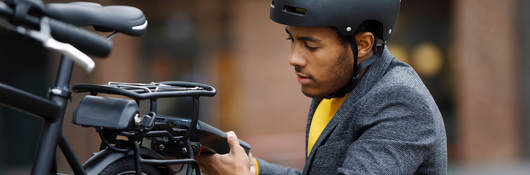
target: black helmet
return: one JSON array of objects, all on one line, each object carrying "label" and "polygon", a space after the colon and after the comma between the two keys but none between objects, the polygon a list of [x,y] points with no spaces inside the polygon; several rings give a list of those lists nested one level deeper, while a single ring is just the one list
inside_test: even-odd
[{"label": "black helmet", "polygon": [[293,26],[318,27],[326,27],[324,26],[335,27],[343,36],[349,36],[354,35],[361,23],[368,21],[375,21],[379,23],[381,27],[379,32],[381,36],[375,36],[387,41],[393,33],[393,29],[398,17],[400,6],[400,0],[273,0],[270,6],[270,18],[274,21],[281,24]]}]

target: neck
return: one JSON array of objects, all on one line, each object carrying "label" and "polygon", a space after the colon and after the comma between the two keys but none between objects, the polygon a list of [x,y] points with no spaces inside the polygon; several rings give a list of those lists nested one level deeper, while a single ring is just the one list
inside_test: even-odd
[{"label": "neck", "polygon": [[372,54],[370,54],[368,58],[365,57],[361,59],[362,61],[358,64],[357,68],[361,69],[360,70],[359,74],[357,76],[353,75],[351,79],[342,87],[336,91],[328,95],[324,96],[324,98],[326,98],[343,97],[348,93],[352,91],[356,86],[362,78],[365,73],[369,67],[377,58]]}]

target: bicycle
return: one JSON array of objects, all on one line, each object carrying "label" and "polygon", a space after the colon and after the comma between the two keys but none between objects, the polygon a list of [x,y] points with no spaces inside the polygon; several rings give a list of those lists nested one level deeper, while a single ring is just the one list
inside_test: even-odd
[{"label": "bicycle", "polygon": [[[62,52],[55,85],[49,90],[49,99],[45,99],[4,84],[0,83],[0,104],[8,106],[44,119],[44,128],[39,143],[37,157],[32,169],[32,174],[42,174],[57,173],[54,161],[55,149],[58,145],[75,174],[141,174],[141,172],[150,174],[173,173],[175,172],[165,165],[174,164],[188,164],[186,174],[201,174],[197,164],[193,159],[195,155],[217,153],[227,153],[229,149],[224,132],[198,120],[198,112],[199,96],[215,96],[215,88],[204,84],[189,82],[167,82],[144,84],[122,83],[111,83],[104,85],[79,84],[73,87],[74,92],[90,92],[91,94],[84,97],[75,112],[73,120],[74,124],[96,128],[102,141],[99,152],[81,165],[68,143],[61,129],[67,101],[70,97],[69,84],[74,62],[80,65],[89,73],[94,67],[94,62],[76,47],[88,53],[103,57],[109,54],[111,46],[110,39],[118,33],[139,36],[145,32],[147,21],[140,10],[125,6],[102,6],[96,3],[80,2],[63,4],[58,3],[43,5],[41,1],[12,0],[0,3],[0,16],[10,19],[9,23],[4,22],[0,23],[3,27],[42,42],[44,46]],[[161,115],[156,113],[157,98],[184,97],[193,97],[193,116],[189,119]],[[97,31],[114,32],[106,39],[71,25],[80,26],[93,26]],[[138,108],[139,101],[148,99],[151,103],[148,112],[144,112]],[[116,94],[134,99],[130,100],[96,96],[99,93]],[[241,140],[241,145],[249,152],[250,146]],[[118,139],[119,135],[127,137],[128,141]],[[30,15],[30,11],[41,15],[39,16]],[[169,157],[175,158],[170,160],[164,160]],[[110,14],[114,14],[112,18],[108,18]],[[40,31],[32,29],[39,27]],[[169,149],[165,147],[172,147],[177,149]]]},{"label": "bicycle", "polygon": [[[68,10],[68,7],[55,9],[46,7],[42,2],[36,1],[13,0],[0,2],[0,16],[8,20],[0,23],[2,27],[9,30],[36,40],[41,42],[44,47],[61,52],[61,59],[57,74],[55,85],[49,89],[49,99],[47,99],[34,95],[13,87],[0,83],[0,104],[31,114],[44,120],[44,126],[39,141],[35,160],[32,167],[31,174],[45,174],[56,173],[55,159],[55,150],[58,146],[62,151],[68,162],[76,174],[86,174],[62,132],[62,124],[67,103],[67,101],[70,97],[70,93],[68,89],[69,84],[74,62],[81,66],[89,73],[94,67],[94,62],[86,55],[77,48],[94,55],[104,57],[110,53],[112,43],[108,40],[92,33],[57,19],[62,17],[67,18],[67,14],[55,14],[54,18],[52,12],[60,12],[60,9]],[[89,18],[98,19],[88,13],[77,13],[76,15]],[[111,29],[116,29],[111,25],[103,24],[101,25]],[[145,28],[138,30],[139,34],[145,33]],[[132,25],[127,23],[121,23],[118,25]],[[123,21],[129,21],[124,16]],[[139,15],[143,16],[140,10]]]}]

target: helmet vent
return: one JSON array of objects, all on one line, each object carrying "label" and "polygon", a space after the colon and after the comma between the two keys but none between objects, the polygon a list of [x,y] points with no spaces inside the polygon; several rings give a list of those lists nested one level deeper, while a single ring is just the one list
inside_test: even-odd
[{"label": "helmet vent", "polygon": [[283,6],[285,7],[281,10],[285,13],[286,13],[299,16],[304,16],[306,14],[307,10],[305,8],[301,8],[289,6]]}]

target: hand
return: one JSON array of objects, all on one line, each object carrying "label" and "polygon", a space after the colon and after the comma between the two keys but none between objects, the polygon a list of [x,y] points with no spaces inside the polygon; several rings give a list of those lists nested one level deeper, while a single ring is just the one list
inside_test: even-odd
[{"label": "hand", "polygon": [[[239,145],[239,140],[233,131],[229,131],[231,132],[227,132],[227,141],[229,145],[230,149],[230,153],[224,154],[202,155],[196,158],[202,171],[209,175],[249,175],[251,172],[251,168],[254,163],[253,159],[246,155],[244,148]],[[255,173],[255,167],[254,170],[254,175]]]}]

